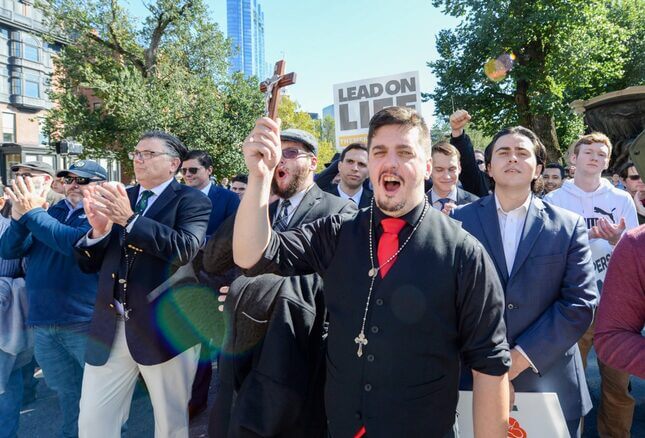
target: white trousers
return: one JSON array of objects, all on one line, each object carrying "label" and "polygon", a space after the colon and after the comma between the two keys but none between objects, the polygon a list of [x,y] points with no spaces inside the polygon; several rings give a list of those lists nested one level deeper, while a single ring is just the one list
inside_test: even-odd
[{"label": "white trousers", "polygon": [[114,341],[107,363],[101,366],[85,365],[80,403],[79,426],[79,438],[121,438],[121,426],[128,420],[131,402],[138,374],[141,373],[149,392],[154,413],[156,438],[187,438],[189,434],[187,409],[200,352],[200,344],[190,348],[172,359],[160,364],[149,366],[137,364],[132,357],[127,346],[124,322],[118,320]]}]

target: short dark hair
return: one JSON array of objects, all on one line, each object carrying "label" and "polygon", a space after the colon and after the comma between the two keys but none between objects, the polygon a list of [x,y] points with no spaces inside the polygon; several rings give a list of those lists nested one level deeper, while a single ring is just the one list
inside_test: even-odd
[{"label": "short dark hair", "polygon": [[628,161],[622,165],[619,169],[618,173],[620,177],[624,180],[628,177],[628,171],[631,167],[635,167],[634,163],[630,161]]},{"label": "short dark hair", "polygon": [[389,125],[397,125],[410,129],[415,128],[419,128],[420,132],[420,141],[424,151],[426,152],[427,158],[431,158],[430,133],[428,127],[424,120],[416,110],[406,107],[393,106],[381,110],[372,117],[369,123],[368,138],[368,150],[371,145],[371,141],[379,128]]},{"label": "short dark hair", "polygon": [[352,143],[345,147],[340,154],[339,161],[344,161],[345,156],[348,151],[352,150],[362,150],[366,152],[367,152],[367,147],[364,143],[360,142],[356,142],[358,143]]},{"label": "short dark hair", "polygon": [[240,182],[246,184],[248,184],[248,176],[244,174],[237,174],[239,175],[235,175],[231,180],[231,183]]},{"label": "short dark hair", "polygon": [[564,179],[565,177],[565,170],[563,166],[557,163],[549,163],[543,168],[546,169],[559,169],[560,171],[561,178]]},{"label": "short dark hair", "polygon": [[171,134],[164,131],[156,130],[146,131],[139,139],[139,142],[145,139],[153,138],[158,139],[163,141],[166,148],[171,151],[172,155],[177,156],[183,162],[188,152],[188,148],[175,136]]},{"label": "short dark hair", "polygon": [[[531,130],[522,126],[515,126],[513,127],[505,128],[496,133],[495,135],[484,151],[485,163],[487,170],[491,162],[493,149],[497,141],[502,137],[506,135],[514,135],[512,134],[523,136],[530,140],[534,147],[534,153],[536,157],[536,161],[537,165],[544,166],[547,156],[546,148],[535,133]],[[531,184],[531,190],[535,192],[535,180],[533,180]],[[494,187],[494,182],[491,177],[491,187]]]},{"label": "short dark hair", "polygon": [[198,161],[204,168],[208,168],[213,166],[213,162],[211,156],[206,151],[200,150],[192,150],[186,153],[186,157],[184,161],[194,159]]}]

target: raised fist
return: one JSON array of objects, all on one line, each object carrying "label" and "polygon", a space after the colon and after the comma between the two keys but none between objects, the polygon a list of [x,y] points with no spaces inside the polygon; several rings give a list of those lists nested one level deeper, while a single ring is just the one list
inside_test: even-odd
[{"label": "raised fist", "polygon": [[451,128],[453,137],[459,137],[463,132],[464,127],[468,124],[471,119],[471,117],[467,111],[461,109],[456,111],[450,116],[449,121]]},{"label": "raised fist", "polygon": [[271,178],[274,170],[281,158],[281,146],[279,120],[278,122],[266,117],[257,120],[254,128],[245,141],[243,145],[243,152],[246,164],[248,168],[250,177],[254,177]]}]

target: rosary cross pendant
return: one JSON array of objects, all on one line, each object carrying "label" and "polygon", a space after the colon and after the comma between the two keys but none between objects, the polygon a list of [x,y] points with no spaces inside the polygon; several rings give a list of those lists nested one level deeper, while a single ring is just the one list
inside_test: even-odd
[{"label": "rosary cross pendant", "polygon": [[363,346],[368,344],[368,341],[363,332],[361,330],[361,332],[354,340],[357,345],[358,343],[357,357],[361,357],[363,353],[362,350]]}]

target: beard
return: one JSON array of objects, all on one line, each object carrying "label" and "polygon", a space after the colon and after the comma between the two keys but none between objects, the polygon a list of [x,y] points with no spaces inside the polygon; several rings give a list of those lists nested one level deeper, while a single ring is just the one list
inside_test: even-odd
[{"label": "beard", "polygon": [[288,199],[292,197],[292,196],[305,187],[301,187],[307,176],[307,169],[298,168],[297,170],[290,175],[291,178],[287,185],[284,189],[280,188],[275,178],[275,173],[271,184],[271,188],[273,193],[283,199]]},{"label": "beard", "polygon": [[379,200],[375,195],[374,200],[378,208],[384,212],[393,212],[391,213],[397,212],[403,209],[406,205],[406,201],[399,201],[399,202],[392,200],[387,199],[383,200]]}]

